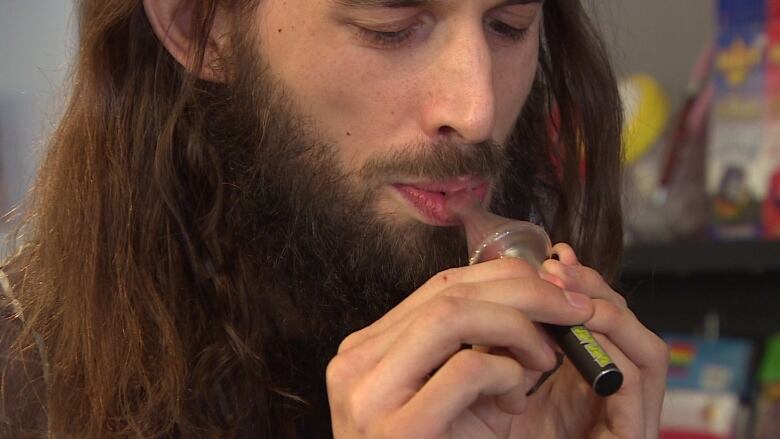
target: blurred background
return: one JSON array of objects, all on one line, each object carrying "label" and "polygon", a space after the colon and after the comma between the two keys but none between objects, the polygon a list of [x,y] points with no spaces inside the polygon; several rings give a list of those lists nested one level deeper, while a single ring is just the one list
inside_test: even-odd
[{"label": "blurred background", "polygon": [[0,0],[0,211],[5,212],[20,201],[33,180],[41,152],[48,134],[56,122],[66,94],[64,81],[68,73],[69,61],[75,52],[77,24],[73,12],[73,2],[69,0]]},{"label": "blurred background", "polygon": [[[626,116],[625,188],[626,252],[619,287],[640,319],[670,343],[671,364],[664,415],[663,438],[780,438],[780,338],[774,334],[780,332],[780,8],[776,0],[588,0],[585,5],[603,35],[619,78]],[[30,185],[47,138],[62,109],[70,60],[75,52],[76,24],[71,0],[0,0],[0,210],[7,212],[19,203]]]}]

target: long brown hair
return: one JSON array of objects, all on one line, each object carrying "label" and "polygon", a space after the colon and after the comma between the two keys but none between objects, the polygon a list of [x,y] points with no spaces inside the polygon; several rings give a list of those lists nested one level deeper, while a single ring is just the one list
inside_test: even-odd
[{"label": "long brown hair", "polygon": [[[279,347],[270,335],[269,304],[248,287],[250,262],[223,230],[232,195],[225,177],[225,160],[203,131],[215,87],[192,76],[172,59],[154,36],[139,0],[83,0],[79,1],[80,44],[68,107],[53,137],[30,198],[24,227],[26,254],[18,296],[27,326],[18,348],[31,344],[33,332],[43,340],[50,368],[46,405],[51,437],[287,437],[295,435],[288,409],[295,397],[276,387],[270,352]],[[539,206],[556,240],[572,241],[582,260],[611,278],[615,273],[622,242],[618,191],[620,152],[620,104],[608,59],[578,1],[546,0],[539,76],[518,123],[514,144],[525,151],[518,156],[542,163],[533,172],[541,178]],[[194,51],[201,63],[217,7],[235,17],[236,29],[258,0],[205,0],[193,3]],[[552,112],[560,114],[550,130]],[[518,158],[517,167],[528,165]]]}]

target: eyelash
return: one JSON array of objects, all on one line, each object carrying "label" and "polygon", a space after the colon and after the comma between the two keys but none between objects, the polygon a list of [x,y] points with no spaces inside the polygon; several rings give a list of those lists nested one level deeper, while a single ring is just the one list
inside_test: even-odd
[{"label": "eyelash", "polygon": [[357,27],[360,37],[364,40],[371,44],[382,48],[393,49],[401,47],[410,40],[410,38],[414,36],[417,26],[412,26],[400,31],[377,31],[368,29],[361,27]]},{"label": "eyelash", "polygon": [[[387,49],[395,49],[403,46],[414,36],[419,25],[414,25],[400,31],[378,31],[365,28],[358,26],[357,29],[361,38],[373,45]],[[489,30],[498,36],[512,42],[518,42],[522,40],[528,35],[528,28],[519,29],[515,28],[495,19],[488,19],[485,23]]]},{"label": "eyelash", "polygon": [[528,35],[528,28],[519,29],[509,25],[501,21],[493,19],[489,19],[486,23],[488,27],[499,36],[507,39],[512,42],[518,42],[523,40]]}]

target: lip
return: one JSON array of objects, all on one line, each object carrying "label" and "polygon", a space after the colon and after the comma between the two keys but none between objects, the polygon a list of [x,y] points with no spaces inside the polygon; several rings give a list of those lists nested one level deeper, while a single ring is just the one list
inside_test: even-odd
[{"label": "lip", "polygon": [[445,181],[402,183],[398,183],[391,185],[405,202],[412,207],[418,219],[431,225],[440,226],[451,226],[460,224],[458,220],[446,211],[445,206],[448,194],[464,190],[471,190],[477,196],[480,201],[484,201],[489,189],[489,184],[486,180],[467,177],[459,178]]}]

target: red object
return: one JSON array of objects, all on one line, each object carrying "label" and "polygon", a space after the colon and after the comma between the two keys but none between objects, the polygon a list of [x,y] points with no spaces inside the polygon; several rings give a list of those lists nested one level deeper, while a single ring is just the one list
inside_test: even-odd
[{"label": "red object", "polygon": [[[556,175],[559,179],[563,179],[563,167],[562,162],[567,159],[565,145],[561,142],[560,135],[561,117],[559,109],[556,104],[552,109],[547,127],[549,136],[551,143],[555,149],[550,151],[550,159],[553,166],[556,171]],[[581,181],[585,182],[586,172],[586,168],[585,151],[583,145],[580,145],[581,154],[578,160]]]},{"label": "red object", "polygon": [[776,20],[780,19],[780,1],[776,0],[767,0],[768,12],[768,16],[769,20]]},{"label": "red object", "polygon": [[763,234],[765,238],[774,239],[780,239],[780,169],[776,169],[769,182],[768,190],[762,206],[762,212]]}]

